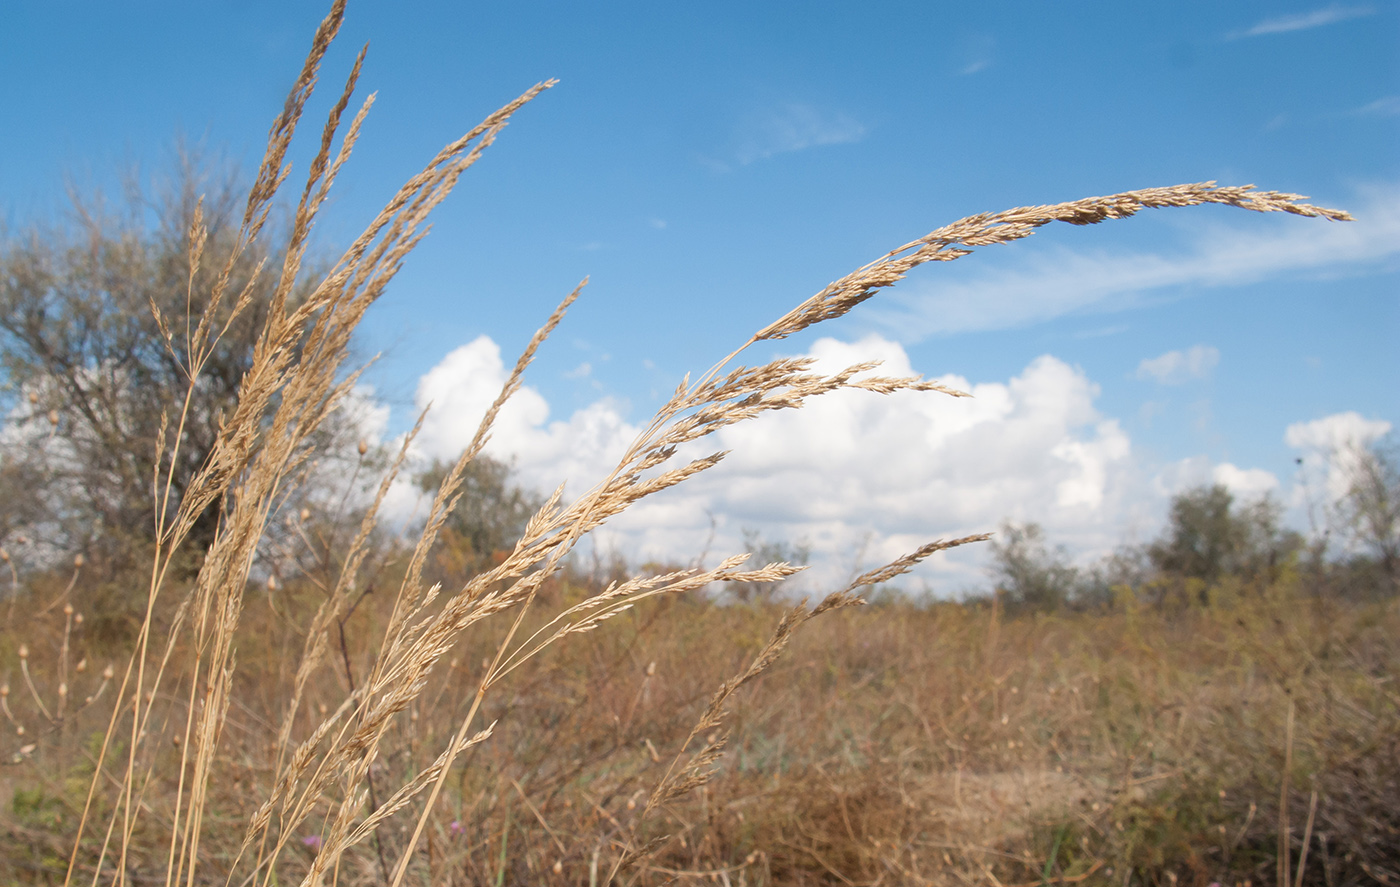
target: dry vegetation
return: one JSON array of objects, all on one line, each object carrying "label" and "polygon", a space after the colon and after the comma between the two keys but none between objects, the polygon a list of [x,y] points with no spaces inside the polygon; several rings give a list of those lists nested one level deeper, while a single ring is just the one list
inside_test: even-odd
[{"label": "dry vegetation", "polygon": [[[731,739],[709,784],[641,820],[649,796],[718,684],[752,660],[783,613],[777,607],[717,606],[682,596],[637,606],[581,643],[562,644],[533,659],[488,699],[479,716],[496,727],[491,739],[467,752],[447,780],[416,856],[415,877],[432,884],[601,883],[629,842],[670,834],[673,838],[635,868],[640,883],[719,881],[735,884],[1181,883],[1278,883],[1280,835],[1289,835],[1289,859],[1311,884],[1383,884],[1400,868],[1397,829],[1400,615],[1393,603],[1337,603],[1305,593],[1298,576],[1287,574],[1268,588],[1218,587],[1207,604],[1171,609],[1143,606],[1126,593],[1109,612],[1005,617],[995,608],[889,602],[808,625],[766,677],[734,700]],[[250,801],[271,793],[278,755],[276,728],[295,680],[287,653],[304,643],[299,630],[323,595],[305,582],[249,601],[234,706],[224,727],[222,771],[207,804],[201,880],[220,880],[239,850]],[[39,746],[5,774],[15,802],[6,820],[2,878],[24,884],[61,879],[104,723],[94,705],[50,733],[24,687],[12,687],[9,704]],[[465,637],[388,733],[372,779],[378,802],[417,776],[459,725],[503,630]],[[172,718],[151,744],[158,777],[145,793],[149,809],[128,862],[133,881],[161,880],[177,792],[180,721]],[[335,707],[369,670],[390,613],[371,596],[348,623],[346,656],[308,691],[304,724]],[[378,883],[408,843],[415,819],[406,809],[340,862],[346,883]],[[45,640],[28,654],[40,698],[53,701],[63,614],[18,619],[16,634]],[[323,806],[296,830],[279,866],[282,880],[306,875],[332,812]],[[599,593],[603,583],[568,575],[545,584],[539,600],[546,610]],[[97,657],[79,639],[69,659],[87,655],[89,668],[70,677],[75,697],[103,684]],[[111,794],[96,813],[110,815]]]},{"label": "dry vegetation", "polygon": [[[1331,884],[1395,877],[1395,610],[1307,596],[1290,576],[1250,588],[1222,584],[1201,605],[1141,608],[1127,589],[1112,609],[1093,615],[1003,618],[998,609],[892,604],[857,611],[862,590],[883,584],[939,550],[986,537],[934,542],[807,607],[710,606],[696,593],[722,582],[777,582],[796,570],[783,562],[746,568],[741,554],[717,565],[595,580],[572,569],[569,556],[586,533],[636,502],[717,465],[723,454],[679,459],[717,429],[842,389],[962,396],[925,379],[878,377],[872,364],[820,376],[805,359],[736,366],[740,351],[843,315],[920,264],[1023,238],[1053,220],[1088,225],[1153,208],[1216,204],[1339,220],[1346,214],[1304,205],[1296,195],[1196,183],[977,216],[940,228],[839,280],[759,332],[698,380],[685,379],[608,476],[571,500],[556,491],[530,519],[519,542],[471,575],[445,569],[439,535],[498,409],[582,287],[567,297],[536,336],[460,461],[448,468],[419,540],[399,549],[374,534],[377,499],[321,572],[273,586],[255,577],[260,546],[313,457],[318,431],[356,381],[344,365],[355,326],[423,235],[427,216],[543,82],[447,147],[402,189],[322,280],[301,281],[311,228],[365,118],[370,102],[344,124],[360,66],[357,61],[301,188],[280,267],[263,267],[260,279],[275,280],[247,373],[202,467],[178,490],[171,480],[194,415],[188,401],[159,430],[154,539],[134,638],[88,642],[81,622],[82,574],[15,576],[4,648],[9,791],[0,876],[21,883],[589,883],[654,883],[701,878],[724,883],[1203,883],[1215,876],[1292,883],[1291,868]],[[317,33],[309,59],[279,118],[223,272],[204,268],[207,233],[197,212],[188,233],[191,314],[156,318],[172,357],[196,380],[231,322],[255,297],[231,270],[258,253],[268,213],[288,177],[287,151],[344,10],[338,2]],[[191,572],[188,534],[213,507],[218,530]],[[391,462],[380,495],[403,464]]]}]

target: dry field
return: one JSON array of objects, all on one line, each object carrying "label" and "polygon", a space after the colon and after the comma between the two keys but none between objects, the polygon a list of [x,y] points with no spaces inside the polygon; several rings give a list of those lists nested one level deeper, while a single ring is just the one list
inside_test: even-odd
[{"label": "dry field", "polygon": [[[482,723],[497,725],[491,739],[464,753],[445,784],[410,871],[414,882],[436,884],[601,884],[632,842],[671,837],[618,879],[623,883],[834,884],[1279,884],[1284,840],[1293,878],[1304,884],[1392,884],[1400,865],[1400,692],[1400,609],[1394,604],[1335,604],[1310,595],[1295,576],[1263,589],[1221,588],[1209,605],[1167,611],[1139,606],[1129,594],[1109,613],[1006,617],[988,607],[888,603],[835,613],[808,626],[769,672],[733,698],[729,741],[708,784],[641,818],[647,802],[718,684],[748,665],[783,615],[778,607],[718,606],[679,596],[637,606],[575,643],[558,645],[509,677],[481,710]],[[252,596],[243,619],[250,636],[238,672],[237,702],[227,714],[218,776],[207,801],[198,883],[222,882],[239,850],[252,803],[271,792],[278,758],[277,726],[294,683],[290,657],[321,593],[306,585]],[[62,880],[106,720],[99,704],[69,715],[58,730],[48,726],[19,676],[13,645],[0,652],[10,677],[8,704],[36,748],[3,770],[5,810],[0,883],[55,883]],[[460,722],[500,638],[485,634],[463,640],[390,730],[370,774],[377,803],[422,774]],[[170,716],[148,738],[157,775],[144,792],[145,817],[127,856],[131,883],[161,882],[176,813],[182,716]],[[306,693],[306,729],[368,674],[388,612],[368,599],[346,623],[346,648]],[[409,806],[340,860],[344,883],[381,883],[411,835],[417,812]],[[14,637],[30,637],[29,667],[39,698],[56,705],[64,616],[56,609],[41,617],[16,616]],[[323,804],[298,826],[278,865],[278,882],[306,875],[334,811]],[[101,657],[78,629],[70,642],[68,671],[74,699],[102,685]],[[541,594],[551,605],[598,592],[602,586],[574,577],[549,583]],[[76,880],[91,880],[98,841],[89,836]],[[88,815],[106,820],[111,800]],[[6,739],[7,756],[24,738]]]}]

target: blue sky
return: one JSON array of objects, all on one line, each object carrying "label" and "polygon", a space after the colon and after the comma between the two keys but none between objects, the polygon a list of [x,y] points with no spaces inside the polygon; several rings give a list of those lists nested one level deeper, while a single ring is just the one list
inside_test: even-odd
[{"label": "blue sky", "polygon": [[[362,345],[385,355],[370,375],[378,433],[390,438],[429,394],[455,406],[430,432],[434,455],[450,452],[493,380],[492,346],[509,362],[559,298],[587,274],[592,284],[529,376],[529,399],[495,444],[529,482],[552,486],[567,466],[580,489],[685,372],[702,371],[755,330],[827,283],[902,243],[965,214],[1206,179],[1300,193],[1358,216],[1349,226],[1214,207],[1168,211],[1086,229],[1063,226],[918,273],[845,319],[764,353],[883,354],[915,371],[984,387],[974,414],[920,413],[902,402],[756,426],[757,444],[789,453],[787,464],[739,461],[607,537],[606,545],[684,560],[703,546],[713,514],[723,544],[745,527],[812,543],[821,558],[852,563],[863,544],[872,558],[940,533],[992,528],[1002,517],[1039,521],[1082,558],[1158,531],[1170,492],[1206,479],[1227,480],[1243,495],[1273,492],[1301,526],[1310,491],[1338,473],[1325,451],[1346,437],[1370,439],[1400,419],[1400,27],[1400,3],[979,4],[899,3],[520,4],[352,3],[316,108],[324,111],[359,45],[370,43],[361,89],[378,100],[320,235],[327,245],[346,242],[436,149],[539,79],[562,81],[521,113],[438,215],[433,233],[371,316]],[[10,227],[61,216],[65,181],[114,190],[124,168],[159,171],[179,134],[253,166],[323,10],[319,3],[47,3],[10,3],[0,37],[0,213]],[[977,555],[935,566],[925,579],[941,589],[976,584]],[[808,450],[810,440],[841,440],[840,421],[860,422],[849,452]]]}]

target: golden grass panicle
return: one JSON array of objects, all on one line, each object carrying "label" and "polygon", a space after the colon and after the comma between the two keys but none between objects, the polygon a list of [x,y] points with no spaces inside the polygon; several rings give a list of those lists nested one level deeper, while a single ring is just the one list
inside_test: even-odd
[{"label": "golden grass panicle", "polygon": [[878,290],[893,285],[918,266],[933,261],[951,261],[969,254],[974,247],[1012,242],[1029,236],[1038,228],[1057,220],[1080,226],[1129,217],[1142,209],[1192,206],[1210,203],[1229,205],[1257,212],[1282,212],[1337,221],[1352,220],[1347,212],[1300,203],[1302,195],[1268,191],[1254,191],[1254,185],[1217,187],[1215,181],[1125,192],[1105,197],[1093,197],[1054,205],[1016,208],[999,213],[970,216],[936,230],[891,252],[833,283],[756,334],[753,341],[783,339],[817,323],[843,316]]},{"label": "golden grass panicle", "polygon": [[[729,556],[713,569],[688,569],[620,581],[527,627],[524,619],[584,536],[638,502],[719,466],[726,453],[695,451],[694,445],[729,426],[848,389],[882,396],[904,391],[968,396],[935,380],[877,375],[878,362],[861,362],[827,374],[810,358],[776,358],[758,366],[732,366],[740,353],[757,342],[782,339],[845,313],[924,262],[953,260],[978,247],[1022,239],[1053,220],[1082,225],[1131,216],[1142,209],[1211,203],[1345,221],[1347,214],[1302,204],[1298,195],[1203,184],[1146,190],[972,217],[944,226],[841,278],[762,329],[693,383],[687,375],[602,479],[567,502],[562,485],[530,519],[517,543],[495,565],[453,586],[424,585],[424,566],[446,520],[460,500],[465,468],[484,448],[494,422],[541,346],[582,291],[582,283],[567,296],[533,337],[470,441],[442,481],[412,552],[366,674],[332,710],[312,711],[305,693],[359,584],[376,516],[424,418],[405,439],[343,556],[341,570],[311,622],[279,724],[268,795],[250,806],[243,846],[224,876],[248,887],[281,883],[279,861],[301,828],[317,816],[319,851],[302,875],[306,886],[335,878],[342,856],[398,813],[416,808],[416,827],[396,848],[392,876],[382,856],[380,877],[398,887],[407,875],[449,773],[462,753],[494,735],[476,724],[487,696],[526,662],[654,597],[687,593],[718,582],[778,582],[801,569],[783,562],[742,569],[747,555]],[[137,648],[120,683],[70,861],[66,882],[74,882],[95,796],[116,782],[92,882],[110,864],[124,884],[134,837],[159,760],[150,743],[167,718],[181,720],[176,794],[166,861],[166,886],[202,880],[200,841],[232,703],[245,590],[270,519],[312,454],[312,434],[344,400],[360,374],[343,369],[355,329],[426,232],[427,219],[518,110],[555,82],[539,82],[450,144],[405,183],[304,299],[292,300],[316,220],[358,137],[374,98],[366,99],[346,128],[344,119],[365,58],[361,50],[326,121],[297,204],[273,299],[232,413],[220,420],[217,444],[189,488],[177,495],[168,472],[159,488],[158,541]],[[345,11],[338,0],[318,29],[302,70],[274,124],[246,207],[234,255],[207,294],[193,291],[207,236],[199,208],[189,233],[190,305],[202,305],[199,324],[183,333],[191,391],[228,321],[219,320],[235,259],[253,247],[291,170],[286,154]],[[935,542],[863,575],[809,609],[805,603],[788,610],[748,666],[720,685],[646,803],[642,817],[708,780],[725,747],[724,719],[735,693],[770,669],[800,627],[813,617],[863,603],[859,589],[889,581],[937,552],[988,538],[983,534]],[[401,715],[420,699],[434,672],[471,629],[494,617],[502,629],[450,737],[432,759],[377,804],[370,774]],[[165,646],[153,648],[154,614],[177,550],[197,518],[212,506],[220,508],[220,524],[191,591],[180,602]],[[167,439],[173,466],[193,400],[187,399]],[[635,831],[620,864],[658,845],[640,840]],[[107,761],[122,734],[125,759],[113,774]],[[234,316],[248,308],[252,284],[233,297]],[[178,333],[157,313],[157,322],[169,345]]]}]

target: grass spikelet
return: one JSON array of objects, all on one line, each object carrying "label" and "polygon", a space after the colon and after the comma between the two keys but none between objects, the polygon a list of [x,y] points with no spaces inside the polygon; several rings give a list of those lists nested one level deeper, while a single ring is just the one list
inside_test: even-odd
[{"label": "grass spikelet", "polygon": [[[268,525],[313,454],[314,433],[347,398],[361,372],[344,367],[354,331],[427,231],[427,219],[519,110],[555,82],[539,82],[444,148],[400,188],[304,299],[295,300],[313,227],[366,122],[373,95],[345,122],[366,55],[362,49],[327,117],[299,196],[273,298],[233,411],[222,419],[215,449],[186,490],[175,491],[171,472],[160,478],[157,543],[147,589],[145,618],[97,754],[65,880],[129,882],[142,833],[163,829],[167,886],[221,878],[244,887],[270,887],[291,878],[309,886],[339,878],[352,849],[397,827],[394,840],[378,841],[379,882],[399,887],[426,855],[431,878],[435,829],[449,775],[511,728],[489,708],[505,681],[569,644],[592,641],[652,604],[726,582],[776,583],[802,569],[783,561],[745,568],[749,555],[733,554],[714,567],[670,570],[618,580],[581,599],[551,598],[548,592],[585,536],[639,502],[719,467],[726,452],[704,453],[698,444],[725,428],[849,389],[880,397],[906,391],[962,398],[968,394],[922,377],[878,376],[879,362],[860,362],[828,374],[808,358],[777,358],[757,366],[735,365],[742,352],[760,341],[780,340],[846,313],[922,264],[956,259],[977,248],[1021,240],[1054,220],[1082,226],[1131,216],[1144,209],[1216,204],[1340,221],[1348,214],[1303,204],[1300,196],[1203,182],[968,217],[935,230],[836,281],[762,329],[694,382],[687,375],[604,477],[569,500],[562,485],[529,520],[520,539],[478,574],[430,584],[429,558],[503,407],[520,388],[524,374],[588,282],[569,292],[532,338],[470,441],[441,482],[418,538],[404,550],[396,589],[352,678],[350,655],[342,645],[345,673],[326,680],[332,635],[368,591],[367,565],[377,514],[405,463],[422,418],[400,446],[323,591],[268,735],[274,737],[262,795],[241,810],[243,846],[215,873],[204,849],[221,774],[235,767],[228,713],[239,705],[245,597]],[[725,724],[738,693],[769,671],[812,618],[863,604],[862,589],[888,582],[940,551],[988,539],[978,534],[932,543],[860,576],[844,589],[787,609],[745,666],[719,685],[658,780],[627,789],[646,802],[627,828],[618,822],[611,875],[660,851],[664,843],[641,836],[641,823],[712,779],[730,744]],[[237,234],[237,254],[253,248],[291,171],[286,156],[345,11],[338,0],[316,32],[304,66],[275,122]],[[253,287],[229,294],[232,259],[207,293],[193,290],[208,236],[199,210],[188,234],[191,304],[203,307],[195,330],[171,330],[157,310],[157,321],[173,357],[184,360],[192,393],[211,350],[228,326],[219,307],[231,298],[235,315],[249,307]],[[167,626],[157,625],[158,601],[170,591],[172,565],[195,520],[217,507],[219,529],[191,588],[185,589]],[[427,743],[426,757],[379,802],[373,775],[405,738],[414,752]],[[447,727],[420,735],[413,724],[435,680],[452,691]],[[165,768],[174,773],[174,803],[158,822],[147,801]],[[491,640],[479,669],[458,673],[457,652],[484,637]],[[187,399],[169,435],[165,465],[174,466],[193,399]],[[318,850],[309,861],[290,858],[302,831],[311,830]],[[179,738],[177,753],[154,745],[168,727]],[[13,722],[6,693],[0,693],[0,709]],[[164,645],[154,641],[158,626],[170,629]],[[542,825],[546,818],[515,785]],[[22,656],[23,677],[39,699]]]}]

